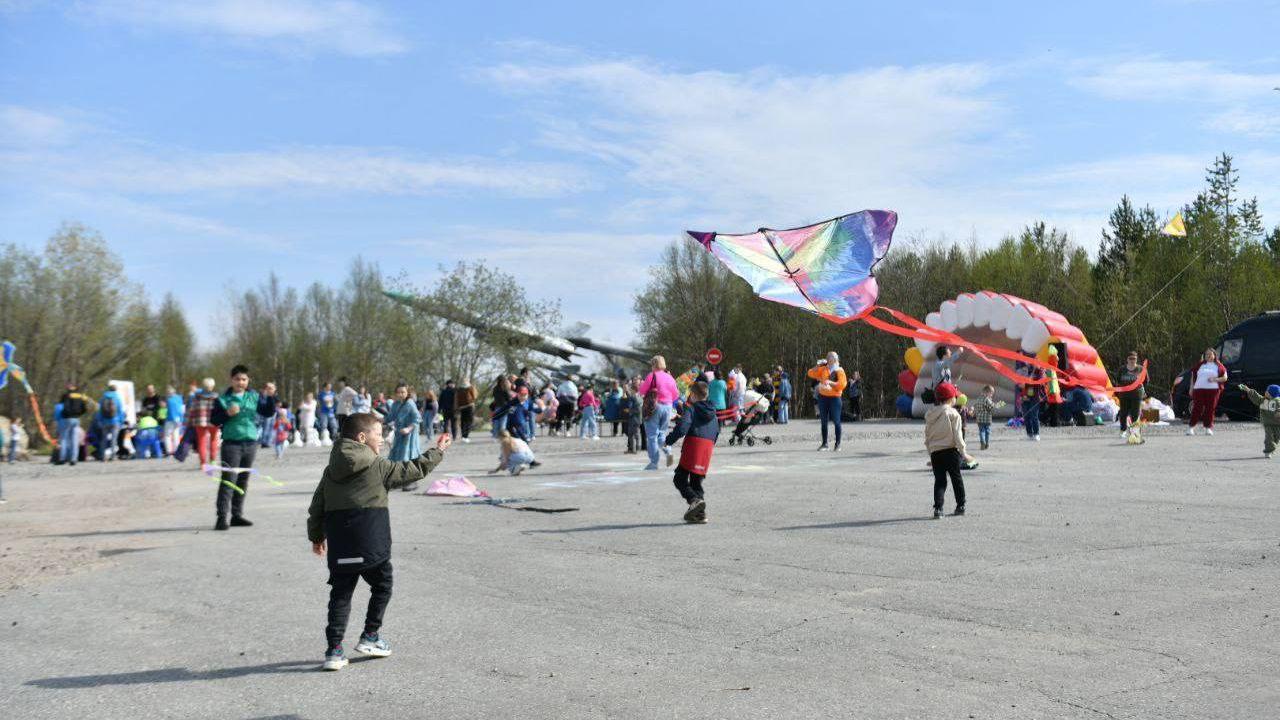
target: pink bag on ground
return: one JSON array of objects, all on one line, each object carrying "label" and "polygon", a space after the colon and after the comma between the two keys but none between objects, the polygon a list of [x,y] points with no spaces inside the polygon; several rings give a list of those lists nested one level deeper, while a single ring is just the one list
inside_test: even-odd
[{"label": "pink bag on ground", "polygon": [[472,482],[462,475],[455,475],[433,481],[424,494],[434,496],[473,497],[488,497],[487,493],[476,488]]}]

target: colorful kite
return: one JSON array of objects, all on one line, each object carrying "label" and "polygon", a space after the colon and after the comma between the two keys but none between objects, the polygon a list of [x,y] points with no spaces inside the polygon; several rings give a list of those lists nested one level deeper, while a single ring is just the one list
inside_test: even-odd
[{"label": "colorful kite", "polygon": [[860,318],[876,306],[879,289],[871,270],[888,252],[897,220],[895,211],[865,210],[813,225],[785,230],[761,229],[754,233],[738,235],[691,231],[686,234],[700,243],[734,273],[748,282],[756,294],[765,299],[800,308],[836,323],[844,323]]},{"label": "colorful kite", "polygon": [[[764,299],[797,307],[836,323],[860,320],[882,331],[917,341],[921,350],[930,350],[939,343],[973,351],[973,360],[986,365],[988,379],[1002,378],[1007,385],[1040,385],[1058,381],[1067,386],[1082,386],[1102,395],[1131,388],[1111,388],[1103,366],[1081,332],[1059,314],[1030,301],[990,292],[964,295],[943,305],[942,312],[952,311],[950,324],[934,312],[925,323],[897,310],[877,305],[879,289],[871,270],[887,254],[897,220],[896,212],[881,210],[865,210],[814,225],[779,231],[765,229],[741,235],[688,231],[689,237],[699,242]],[[1001,321],[968,338],[955,331],[970,326],[955,323],[954,307],[959,305],[972,316],[975,299],[982,308],[999,306]],[[1069,363],[1060,363],[1048,355],[1047,347],[1063,343],[1071,351]],[[1017,371],[1021,367],[1042,369],[1045,377],[1033,377]],[[898,379],[907,393],[907,376]],[[875,316],[878,311],[888,316],[892,321]],[[921,362],[910,374],[917,375]],[[928,355],[918,354],[922,362]]]}]

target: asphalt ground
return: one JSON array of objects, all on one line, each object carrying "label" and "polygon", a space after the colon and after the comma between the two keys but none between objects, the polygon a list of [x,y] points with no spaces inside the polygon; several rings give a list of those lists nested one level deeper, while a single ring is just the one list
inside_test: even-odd
[{"label": "asphalt ground", "polygon": [[[934,521],[921,424],[902,421],[847,425],[843,453],[816,453],[816,423],[764,428],[775,444],[717,449],[707,486],[709,525],[686,526],[669,471],[645,472],[643,459],[622,454],[622,441],[540,438],[535,445],[546,465],[516,478],[485,475],[496,462],[491,439],[451,449],[438,474],[463,474],[511,505],[575,510],[559,513],[522,512],[479,502],[395,492],[391,500],[396,588],[383,629],[394,656],[360,660],[338,673],[321,673],[328,573],[304,537],[306,508],[326,456],[323,450],[292,450],[280,464],[264,452],[258,465],[282,487],[255,478],[246,505],[255,527],[212,533],[214,482],[192,466],[165,460],[57,467],[33,463],[0,467],[9,504],[0,506],[0,707],[13,718],[277,718],[390,717],[457,718],[1265,718],[1280,708],[1280,556],[1278,460],[1263,460],[1257,424],[1222,424],[1216,437],[1183,437],[1180,428],[1150,429],[1146,445],[1128,446],[1108,428],[1046,430],[1039,444],[999,427],[979,469],[965,473],[969,513]],[[368,591],[358,589],[346,646],[352,658]]]}]

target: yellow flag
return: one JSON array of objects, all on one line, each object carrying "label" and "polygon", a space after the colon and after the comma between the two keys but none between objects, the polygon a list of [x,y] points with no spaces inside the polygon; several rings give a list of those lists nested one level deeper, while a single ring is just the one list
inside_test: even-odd
[{"label": "yellow flag", "polygon": [[1174,218],[1160,231],[1164,234],[1173,236],[1186,237],[1186,229],[1180,212],[1174,215]]}]

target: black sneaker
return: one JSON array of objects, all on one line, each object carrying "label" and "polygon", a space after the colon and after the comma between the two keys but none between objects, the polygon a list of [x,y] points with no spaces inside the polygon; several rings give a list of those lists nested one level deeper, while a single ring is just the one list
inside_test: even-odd
[{"label": "black sneaker", "polygon": [[534,460],[529,463],[530,468],[534,468],[538,467],[542,465],[543,464],[539,461]]},{"label": "black sneaker", "polygon": [[839,452],[841,449],[841,444],[838,442],[836,442],[833,447],[832,450],[834,452]]},{"label": "black sneaker", "polygon": [[965,507],[962,505],[958,505],[955,509],[953,514],[957,516],[961,516],[965,515]]},{"label": "black sneaker", "polygon": [[214,526],[214,530],[219,531],[225,531],[229,529],[229,526],[225,517],[218,517]]},{"label": "black sneaker", "polygon": [[415,482],[405,486],[400,489],[404,492],[410,492],[414,491],[418,489],[418,483]]},{"label": "black sneaker", "polygon": [[825,451],[829,449],[827,444],[823,442],[817,449],[817,451]]},{"label": "black sneaker", "polygon": [[254,523],[242,516],[233,517],[230,522],[230,526],[237,527],[248,527],[253,526]]},{"label": "black sneaker", "polygon": [[683,517],[686,523],[698,523],[705,520],[705,501],[701,499],[695,499],[689,503],[688,508]]},{"label": "black sneaker", "polygon": [[933,512],[933,519],[941,519],[944,517],[943,510],[940,508],[935,508]]}]

